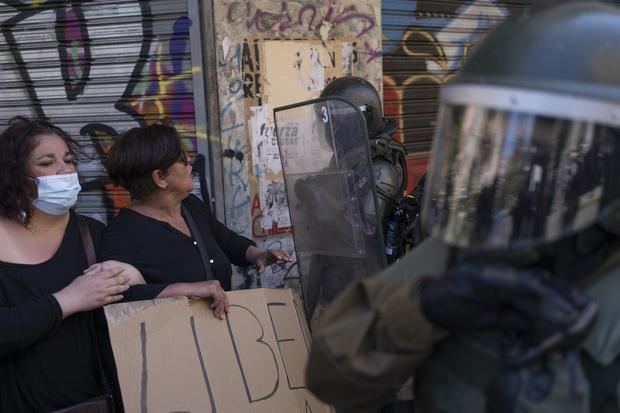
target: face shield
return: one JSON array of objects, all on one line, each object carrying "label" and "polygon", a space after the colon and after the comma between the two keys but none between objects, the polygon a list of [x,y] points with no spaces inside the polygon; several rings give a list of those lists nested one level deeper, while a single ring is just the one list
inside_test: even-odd
[{"label": "face shield", "polygon": [[548,243],[580,230],[591,224],[620,197],[620,107],[611,103],[517,89],[467,85],[446,86],[442,93],[442,102],[434,139],[430,170],[422,217],[431,234],[443,238],[446,243],[459,247],[484,250],[510,248],[530,248],[540,243]]}]

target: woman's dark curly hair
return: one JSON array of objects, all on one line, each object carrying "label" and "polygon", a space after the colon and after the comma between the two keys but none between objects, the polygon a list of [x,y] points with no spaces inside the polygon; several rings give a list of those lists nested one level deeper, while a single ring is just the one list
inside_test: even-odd
[{"label": "woman's dark curly hair", "polygon": [[60,128],[45,120],[32,120],[22,117],[14,117],[9,122],[9,127],[0,134],[0,195],[0,216],[28,225],[32,216],[33,210],[32,201],[38,197],[36,180],[32,179],[28,164],[28,158],[38,143],[37,137],[47,134],[55,134],[64,140],[70,152],[77,158],[82,157],[84,153],[81,145]]},{"label": "woman's dark curly hair", "polygon": [[112,146],[108,155],[106,166],[109,177],[114,184],[122,186],[129,191],[132,197],[137,200],[144,199],[155,191],[157,187],[152,178],[152,173],[156,170],[165,171],[182,157],[183,147],[179,134],[174,127],[164,124],[154,124],[143,127],[138,127],[131,129],[121,136]]}]

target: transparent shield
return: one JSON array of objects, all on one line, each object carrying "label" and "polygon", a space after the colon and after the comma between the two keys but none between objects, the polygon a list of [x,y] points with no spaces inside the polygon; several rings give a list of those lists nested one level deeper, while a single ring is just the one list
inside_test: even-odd
[{"label": "transparent shield", "polygon": [[377,215],[377,200],[369,153],[368,140],[365,121],[360,111],[349,102],[335,98],[329,98],[310,101],[275,109],[274,114],[296,250],[307,314],[310,319],[317,303],[327,303],[353,281],[373,274],[385,267],[385,258],[381,225]]}]

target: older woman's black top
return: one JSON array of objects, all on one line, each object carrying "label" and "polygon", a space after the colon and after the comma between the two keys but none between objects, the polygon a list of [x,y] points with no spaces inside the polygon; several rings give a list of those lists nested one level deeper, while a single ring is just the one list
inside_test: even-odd
[{"label": "older woman's black top", "polygon": [[[110,386],[115,376],[105,326],[101,321],[101,310],[77,313],[63,320],[61,308],[52,294],[68,285],[88,267],[75,214],[72,212],[62,243],[52,258],[40,264],[31,265],[0,262],[0,412],[39,412],[55,410],[90,399],[103,393],[102,372],[96,356],[95,347],[99,341],[102,362],[108,372]],[[92,234],[94,243],[98,246],[104,225],[94,220],[85,218]]]},{"label": "older woman's black top", "polygon": [[231,290],[231,263],[240,266],[249,266],[244,254],[250,245],[255,245],[252,241],[239,235],[227,228],[216,219],[207,205],[194,195],[191,195],[183,201],[183,205],[189,210],[201,234],[197,239],[189,237],[165,222],[151,218],[129,209],[122,209],[106,230],[103,237],[101,253],[102,258],[119,260],[136,266],[141,272],[147,283],[166,284],[181,282],[194,282],[206,280],[206,272],[197,247],[194,242],[201,242],[200,238],[204,240],[215,278],[219,280],[225,290]]}]

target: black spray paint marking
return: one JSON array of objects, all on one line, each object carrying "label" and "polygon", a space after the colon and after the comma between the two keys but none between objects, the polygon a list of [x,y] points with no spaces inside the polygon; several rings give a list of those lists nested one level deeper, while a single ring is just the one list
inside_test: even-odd
[{"label": "black spray paint marking", "polygon": [[264,329],[260,321],[253,312],[245,307],[238,305],[229,305],[230,308],[236,307],[247,311],[255,318],[261,330],[261,335],[256,340],[256,342],[260,343],[267,347],[271,353],[276,369],[276,381],[273,390],[265,396],[253,400],[245,373],[241,362],[239,353],[230,322],[229,316],[227,314],[225,317],[230,338],[231,338],[232,343],[239,369],[241,373],[249,403],[265,400],[273,396],[276,392],[279,386],[279,369],[273,348],[263,341],[264,335]]},{"label": "black spray paint marking", "polygon": [[196,331],[194,316],[190,316],[190,322],[191,326],[195,344],[201,367],[203,375],[204,380],[206,385],[211,407],[211,412],[216,413],[216,408],[215,404],[212,390],[208,376],[205,364],[200,347]]},{"label": "black spray paint marking", "polygon": [[141,413],[147,413],[147,394],[148,376],[147,365],[146,330],[145,322],[141,322],[140,327],[141,350],[142,354],[142,365],[141,388]]},{"label": "black spray paint marking", "polygon": [[293,385],[289,376],[288,371],[280,343],[283,342],[292,342],[296,340],[293,338],[284,338],[280,339],[277,333],[271,310],[271,307],[282,306],[286,306],[286,303],[278,302],[271,302],[266,304],[273,329],[274,335],[276,340],[283,364],[286,376],[289,389],[293,390],[307,388],[304,385],[298,386]]},{"label": "black spray paint marking", "polygon": [[302,311],[298,306],[296,301],[292,301],[295,308],[295,311],[298,322],[299,327],[302,332],[302,335],[304,339],[304,343],[308,354],[310,353],[310,346],[311,338],[307,336],[307,332],[303,327],[302,320],[300,316],[301,313],[302,315]]}]

